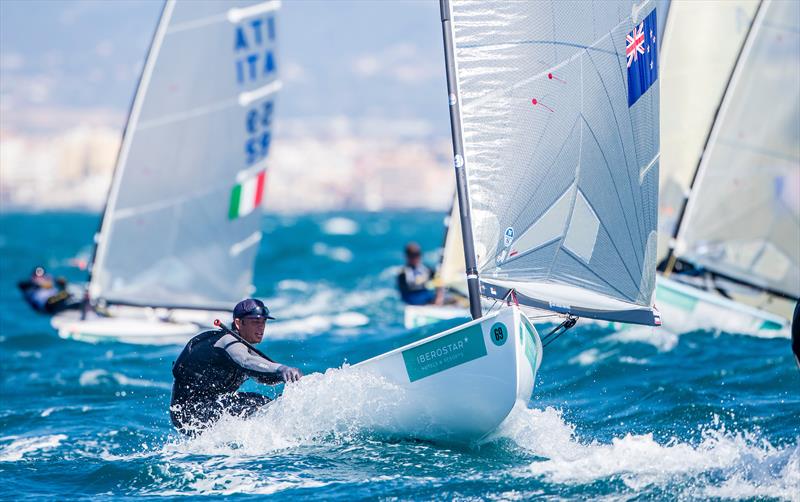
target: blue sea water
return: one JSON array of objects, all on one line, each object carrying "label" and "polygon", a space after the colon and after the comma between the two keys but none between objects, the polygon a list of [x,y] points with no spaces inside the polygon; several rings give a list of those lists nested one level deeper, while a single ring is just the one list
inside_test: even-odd
[{"label": "blue sea water", "polygon": [[173,431],[167,415],[172,362],[181,347],[95,344],[59,339],[45,317],[35,315],[21,302],[14,284],[39,262],[77,282],[85,273],[70,266],[70,259],[86,255],[99,218],[95,214],[0,214],[0,498],[55,500],[236,496],[240,498],[343,499],[639,499],[800,499],[800,376],[786,339],[763,339],[728,333],[697,332],[678,335],[652,329],[616,333],[609,328],[580,324],[546,349],[531,403],[515,411],[492,439],[480,445],[456,447],[382,436],[371,431],[382,395],[379,387],[338,369],[343,363],[359,361],[421,336],[402,329],[402,307],[394,290],[394,267],[401,258],[400,248],[409,238],[421,241],[431,262],[441,241],[442,213],[413,213],[268,216],[262,221],[265,235],[256,265],[256,291],[282,320],[269,324],[263,348],[276,359],[300,366],[309,376],[286,389],[283,397],[265,413],[246,420],[226,419],[200,438],[185,440]]}]

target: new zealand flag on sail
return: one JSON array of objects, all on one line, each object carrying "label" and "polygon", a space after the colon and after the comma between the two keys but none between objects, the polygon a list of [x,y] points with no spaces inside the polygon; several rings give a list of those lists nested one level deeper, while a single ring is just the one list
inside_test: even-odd
[{"label": "new zealand flag on sail", "polygon": [[654,9],[646,18],[626,36],[626,50],[628,85],[628,106],[632,106],[650,87],[658,79],[657,40],[657,29],[656,10]]}]

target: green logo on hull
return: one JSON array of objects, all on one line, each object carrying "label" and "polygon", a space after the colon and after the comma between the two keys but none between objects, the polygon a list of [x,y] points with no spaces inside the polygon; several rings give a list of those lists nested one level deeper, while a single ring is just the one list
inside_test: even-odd
[{"label": "green logo on hull", "polygon": [[459,365],[487,355],[486,348],[480,323],[402,352],[405,365],[410,381],[413,382]]}]

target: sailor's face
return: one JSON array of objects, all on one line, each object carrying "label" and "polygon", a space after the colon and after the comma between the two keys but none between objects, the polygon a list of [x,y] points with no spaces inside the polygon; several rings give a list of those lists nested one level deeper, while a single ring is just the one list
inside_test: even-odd
[{"label": "sailor's face", "polygon": [[240,335],[246,340],[251,343],[259,343],[262,341],[266,323],[266,319],[260,318],[245,318],[243,319],[237,319],[236,322]]},{"label": "sailor's face", "polygon": [[417,267],[420,264],[421,260],[421,253],[409,253],[407,254],[406,255],[406,262],[409,266],[413,267]]}]

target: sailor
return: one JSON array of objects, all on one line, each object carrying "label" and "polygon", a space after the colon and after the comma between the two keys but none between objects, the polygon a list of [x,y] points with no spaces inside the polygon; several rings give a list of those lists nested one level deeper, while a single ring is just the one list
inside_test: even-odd
[{"label": "sailor", "polygon": [[233,334],[223,330],[212,330],[204,332],[191,339],[173,364],[174,381],[170,409],[171,420],[176,428],[185,435],[194,436],[211,426],[225,413],[242,417],[248,416],[269,403],[271,399],[261,394],[252,392],[237,392],[238,388],[250,377],[263,384],[274,385],[284,382],[296,382],[303,376],[299,369],[275,362],[260,353],[252,345],[262,341],[267,319],[274,319],[265,305],[258,299],[246,299],[236,305],[233,312]]},{"label": "sailor", "polygon": [[400,273],[397,278],[398,286],[402,300],[409,305],[424,305],[436,302],[437,298],[437,292],[429,286],[430,282],[433,277],[433,270],[422,262],[422,254],[420,246],[414,242],[409,242],[405,247],[405,263]]},{"label": "sailor", "polygon": [[22,293],[24,300],[37,312],[48,314],[55,314],[67,309],[77,308],[81,305],[81,301],[69,292],[66,279],[59,277],[55,279],[41,266],[37,266],[27,280],[18,282],[18,287]]}]

